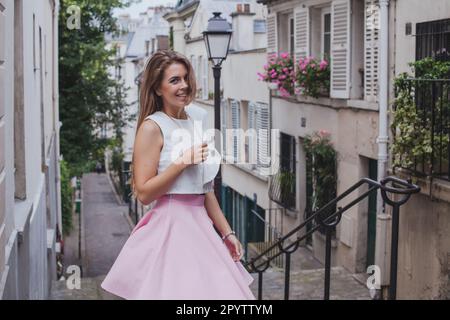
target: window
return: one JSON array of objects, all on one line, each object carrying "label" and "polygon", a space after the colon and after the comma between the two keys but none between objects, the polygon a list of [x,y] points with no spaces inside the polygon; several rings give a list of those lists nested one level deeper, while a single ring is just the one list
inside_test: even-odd
[{"label": "window", "polygon": [[295,209],[296,205],[296,148],[295,137],[284,133],[280,132],[280,172],[282,176],[280,180],[281,198],[283,205],[287,208]]},{"label": "window", "polygon": [[264,20],[254,20],[254,26],[253,24],[254,32],[255,33],[266,33],[266,21]]},{"label": "window", "polygon": [[36,68],[36,48],[35,29],[35,14],[33,14],[33,36],[32,34],[33,40],[33,67],[34,73],[37,69]]},{"label": "window", "polygon": [[280,147],[279,152],[280,170],[275,175],[271,177],[269,188],[269,198],[285,208],[295,210],[296,208],[296,142],[293,136],[280,132]]},{"label": "window", "polygon": [[295,46],[294,39],[294,19],[292,15],[289,18],[289,52],[292,58],[294,55]]},{"label": "window", "polygon": [[450,19],[441,20],[421,23],[416,24],[416,60],[420,60],[427,57],[431,57],[437,60],[446,61],[450,61]]},{"label": "window", "polygon": [[[269,28],[273,28],[271,31],[277,35],[275,37],[271,37],[270,34],[271,32],[268,33],[268,47],[271,42],[275,41],[276,52],[285,52],[294,53],[294,27],[295,25],[292,11],[286,13],[280,13],[273,23],[268,20]],[[276,26],[272,25],[278,21],[278,25]],[[267,52],[270,53],[270,51]]]},{"label": "window", "polygon": [[280,132],[280,169],[283,171],[287,171],[293,173],[295,176],[296,170],[296,164],[295,143],[295,139],[293,136]]},{"label": "window", "polygon": [[[25,143],[24,107],[24,99],[23,60],[17,57],[23,56],[23,45],[22,36],[24,31],[23,14],[23,1],[14,1],[14,54],[15,52],[14,67],[15,71],[13,76],[14,80],[14,89],[17,97],[14,100],[14,144],[17,146],[23,146]],[[14,193],[15,199],[24,200],[26,199],[26,167],[25,152],[24,148],[14,148]],[[4,28],[0,28],[0,32],[4,32]],[[34,52],[33,50],[33,59],[35,59]],[[33,46],[34,44],[34,36],[33,38]],[[0,77],[1,73],[1,67],[0,70]],[[0,68],[2,63],[0,62]]]},{"label": "window", "polygon": [[240,149],[241,143],[239,134],[238,130],[241,128],[240,105],[239,101],[235,100],[231,100],[231,114],[232,118],[233,140],[233,162],[236,163],[240,163],[241,161],[241,154]]},{"label": "window", "polygon": [[331,40],[331,15],[329,7],[328,9],[324,9],[322,13],[322,45],[321,54],[324,59],[329,60],[330,56]]}]

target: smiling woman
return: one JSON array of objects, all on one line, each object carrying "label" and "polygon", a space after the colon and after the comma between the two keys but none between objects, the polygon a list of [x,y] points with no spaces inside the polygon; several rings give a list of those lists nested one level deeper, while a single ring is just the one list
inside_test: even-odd
[{"label": "smiling woman", "polygon": [[[148,62],[144,71],[140,97],[140,109],[132,165],[132,185],[134,194],[144,205],[156,200],[156,204],[135,227],[102,285],[105,290],[127,299],[255,299],[248,285],[254,280],[239,262],[243,255],[242,246],[226,220],[213,191],[212,181],[220,168],[220,154],[215,150],[214,154],[219,156],[214,163],[208,162],[208,143],[194,144],[198,127],[193,121],[202,123],[202,131],[206,111],[192,103],[196,89],[195,78],[191,64],[186,57],[171,51],[157,51]],[[182,150],[176,150],[181,144]],[[221,235],[216,234],[215,227]]]}]

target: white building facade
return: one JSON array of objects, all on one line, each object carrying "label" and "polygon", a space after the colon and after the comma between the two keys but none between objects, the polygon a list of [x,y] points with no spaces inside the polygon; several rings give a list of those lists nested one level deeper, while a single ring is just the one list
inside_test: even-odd
[{"label": "white building facade", "polygon": [[[183,54],[191,61],[197,80],[197,98],[195,102],[208,112],[208,128],[214,128],[214,81],[212,65],[208,58],[202,33],[207,29],[208,20],[213,17],[213,12],[220,12],[222,18],[226,19],[233,31],[228,57],[222,64],[221,79],[221,113],[222,155],[224,161],[222,165],[222,185],[221,189],[222,209],[228,220],[235,229],[243,243],[250,241],[252,237],[244,221],[249,209],[256,207],[260,213],[270,206],[267,195],[268,185],[268,177],[262,173],[261,166],[257,165],[258,154],[267,155],[269,144],[268,139],[240,139],[226,136],[226,132],[235,129],[252,130],[263,129],[267,132],[270,128],[268,119],[269,93],[265,84],[257,80],[257,73],[266,60],[266,25],[267,11],[265,7],[253,0],[235,0],[231,1],[209,0],[183,1],[171,12],[165,15],[165,19],[169,22],[173,39],[173,49]],[[259,234],[260,238],[265,236]]]},{"label": "white building facade", "polygon": [[56,256],[61,235],[61,210],[59,156],[58,78],[58,20],[59,0],[50,1],[2,0],[0,4],[0,298],[5,299],[47,299],[52,280],[56,280]]}]

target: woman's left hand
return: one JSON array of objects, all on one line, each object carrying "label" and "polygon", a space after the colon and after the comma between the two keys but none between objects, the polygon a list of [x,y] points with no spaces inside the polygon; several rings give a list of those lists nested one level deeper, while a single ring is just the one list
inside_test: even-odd
[{"label": "woman's left hand", "polygon": [[242,245],[236,236],[234,234],[229,236],[225,239],[225,243],[234,261],[238,261],[242,258],[243,254],[243,249]]}]

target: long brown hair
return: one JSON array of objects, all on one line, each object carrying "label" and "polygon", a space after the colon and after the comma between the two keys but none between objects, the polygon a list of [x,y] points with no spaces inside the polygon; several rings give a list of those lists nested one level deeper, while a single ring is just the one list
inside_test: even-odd
[{"label": "long brown hair", "polygon": [[[160,50],[155,53],[147,62],[141,78],[141,83],[139,97],[139,104],[140,106],[136,129],[136,136],[139,129],[145,118],[157,111],[161,111],[163,106],[162,98],[157,95],[156,91],[161,85],[164,75],[165,70],[171,65],[177,63],[184,65],[187,71],[187,82],[188,86],[187,93],[187,104],[191,103],[195,98],[196,90],[196,83],[194,71],[189,60],[183,55],[174,51],[164,50]],[[131,185],[133,195],[137,198],[134,175],[134,150],[133,153],[131,167]]]}]

